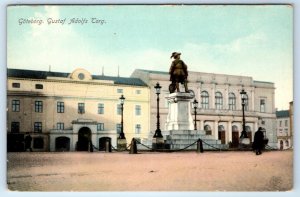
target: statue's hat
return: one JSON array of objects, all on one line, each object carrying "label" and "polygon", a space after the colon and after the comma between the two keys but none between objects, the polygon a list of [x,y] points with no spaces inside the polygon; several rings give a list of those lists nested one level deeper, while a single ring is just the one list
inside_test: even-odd
[{"label": "statue's hat", "polygon": [[181,53],[175,52],[173,52],[170,58],[175,57],[178,55],[181,55]]}]

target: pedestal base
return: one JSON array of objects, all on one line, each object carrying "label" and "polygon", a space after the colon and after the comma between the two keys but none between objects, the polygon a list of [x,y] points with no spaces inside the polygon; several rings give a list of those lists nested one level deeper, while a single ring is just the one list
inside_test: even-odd
[{"label": "pedestal base", "polygon": [[240,140],[240,144],[247,145],[251,144],[250,143],[250,138],[241,138]]},{"label": "pedestal base", "polygon": [[123,151],[127,149],[127,143],[126,139],[117,139],[117,149]]},{"label": "pedestal base", "polygon": [[152,148],[155,149],[164,149],[164,138],[162,137],[155,137],[157,138],[153,138],[152,141]]},{"label": "pedestal base", "polygon": [[189,93],[188,93],[176,92],[178,93],[173,93],[166,97],[169,103],[169,110],[165,126],[166,131],[167,130],[193,130],[194,128],[193,119],[191,115],[191,102],[194,97],[195,96]]}]

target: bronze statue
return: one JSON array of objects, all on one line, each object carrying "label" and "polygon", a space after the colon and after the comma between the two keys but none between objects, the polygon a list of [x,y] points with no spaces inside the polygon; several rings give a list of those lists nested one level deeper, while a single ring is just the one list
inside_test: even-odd
[{"label": "bronze statue", "polygon": [[179,83],[183,84],[185,89],[185,92],[189,92],[188,90],[187,83],[187,79],[188,75],[187,66],[180,58],[181,53],[175,52],[173,52],[171,58],[174,57],[174,61],[172,63],[169,71],[171,84],[170,83],[169,89],[170,93],[176,92],[174,91],[177,90],[177,92],[180,92],[179,85]]}]

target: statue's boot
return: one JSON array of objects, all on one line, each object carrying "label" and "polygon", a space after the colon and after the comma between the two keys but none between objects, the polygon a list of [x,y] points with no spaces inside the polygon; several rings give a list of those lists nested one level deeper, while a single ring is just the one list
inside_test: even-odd
[{"label": "statue's boot", "polygon": [[176,88],[177,92],[180,92],[179,88],[179,84],[180,83],[176,82]]},{"label": "statue's boot", "polygon": [[188,91],[187,82],[186,81],[184,82],[185,92],[190,92]]}]

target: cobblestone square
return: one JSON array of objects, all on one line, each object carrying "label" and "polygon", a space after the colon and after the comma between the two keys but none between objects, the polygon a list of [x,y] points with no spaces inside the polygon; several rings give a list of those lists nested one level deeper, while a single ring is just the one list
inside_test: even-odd
[{"label": "cobblestone square", "polygon": [[231,151],[217,152],[205,152],[201,154],[194,152],[166,153],[142,152],[138,154],[128,154],[128,152],[115,152],[111,153],[97,152],[90,153],[86,152],[40,152],[8,153],[7,160],[7,184],[9,191],[288,191],[293,189],[293,151],[288,151],[268,151],[258,156],[249,151],[245,152]]}]

